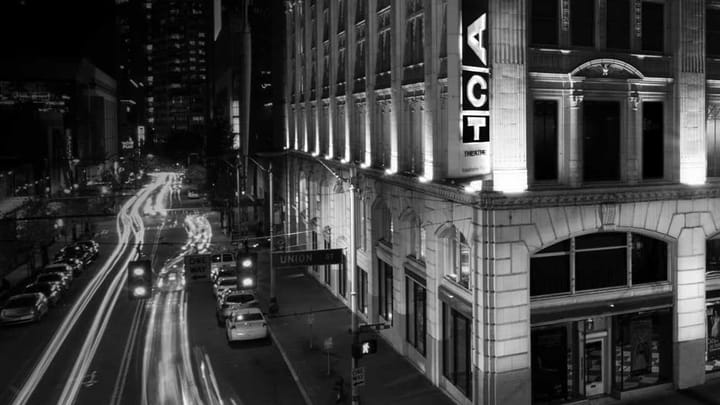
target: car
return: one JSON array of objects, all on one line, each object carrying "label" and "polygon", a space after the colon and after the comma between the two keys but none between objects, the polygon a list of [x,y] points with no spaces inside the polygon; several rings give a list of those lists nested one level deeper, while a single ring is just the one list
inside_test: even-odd
[{"label": "car", "polygon": [[225,276],[221,277],[218,277],[213,285],[213,292],[216,297],[219,297],[224,291],[229,290],[234,290],[238,288],[237,280],[237,276]]},{"label": "car", "polygon": [[92,260],[96,259],[99,253],[99,245],[96,241],[92,240],[82,240],[84,241],[80,241],[76,242],[76,245],[90,252]]},{"label": "car", "polygon": [[233,277],[237,275],[236,268],[236,267],[232,266],[234,267],[223,267],[219,268],[214,274],[211,269],[211,281],[214,282],[220,277]]},{"label": "car", "polygon": [[64,290],[69,289],[69,283],[66,277],[61,273],[42,273],[37,276],[34,283],[50,283],[57,284],[60,289]]},{"label": "car", "polygon": [[73,280],[74,274],[74,270],[72,266],[66,263],[54,263],[45,266],[44,268],[40,270],[40,274],[51,273],[59,273],[65,276],[69,285]]},{"label": "car", "polygon": [[259,303],[254,293],[249,291],[235,290],[230,290],[219,297],[217,304],[216,313],[219,323],[223,324],[224,321],[234,310],[248,307],[259,306]]},{"label": "car", "polygon": [[41,293],[47,298],[49,306],[55,306],[59,301],[62,297],[62,289],[57,284],[44,282],[46,283],[33,283],[28,285],[24,288],[23,293]]},{"label": "car", "polygon": [[35,322],[40,320],[48,311],[48,300],[41,292],[34,293],[24,293],[11,296],[6,303],[0,312],[0,323],[5,324],[10,324],[30,322]]},{"label": "car", "polygon": [[88,265],[94,260],[93,256],[94,256],[93,252],[87,248],[81,245],[75,244],[64,247],[59,253],[54,257],[58,260],[65,258],[74,258],[78,259],[82,261],[84,265]]},{"label": "car", "polygon": [[234,310],[231,314],[225,321],[226,333],[228,342],[259,339],[264,339],[268,338],[268,332],[267,323],[259,307],[250,307]]},{"label": "car", "polygon": [[187,198],[190,199],[196,199],[200,198],[200,194],[195,190],[188,190],[187,194]]},{"label": "car", "polygon": [[83,271],[85,266],[81,260],[76,258],[66,257],[55,261],[55,264],[67,264],[72,268],[73,272],[73,276],[76,277]]}]

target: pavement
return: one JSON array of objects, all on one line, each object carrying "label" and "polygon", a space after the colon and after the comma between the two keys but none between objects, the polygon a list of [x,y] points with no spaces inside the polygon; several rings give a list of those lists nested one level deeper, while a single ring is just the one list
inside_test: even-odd
[{"label": "pavement", "polygon": [[[91,232],[87,234],[82,234],[78,236],[77,240],[83,240],[92,239],[101,244],[101,250],[103,244],[112,239],[112,234],[116,225],[116,216],[109,216],[107,217],[101,217],[89,218],[89,223]],[[29,283],[35,275],[28,262],[5,274],[4,277],[9,283],[9,291],[6,295],[19,292],[20,289]],[[51,263],[54,256],[62,248],[72,243],[72,240],[66,238],[56,240],[47,247],[48,260]],[[0,299],[4,295],[0,292]]]},{"label": "pavement", "polygon": [[[272,335],[300,387],[307,404],[320,405],[340,403],[351,404],[350,388],[351,356],[350,310],[313,277],[307,274],[304,269],[282,269],[277,274],[277,295],[280,312],[269,318]],[[359,388],[360,404],[431,405],[454,404],[445,394],[378,335],[378,346],[377,353],[363,357],[358,364],[365,369],[365,386]],[[335,385],[340,377],[344,381],[343,399],[337,403]]]}]

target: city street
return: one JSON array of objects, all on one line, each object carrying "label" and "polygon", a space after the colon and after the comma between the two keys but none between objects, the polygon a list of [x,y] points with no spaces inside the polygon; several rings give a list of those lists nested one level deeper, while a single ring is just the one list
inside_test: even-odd
[{"label": "city street", "polygon": [[[14,368],[3,368],[1,376],[12,382],[2,393],[0,402],[18,404],[73,403],[84,404],[178,404],[183,403],[296,404],[300,394],[278,350],[269,340],[228,344],[223,327],[218,326],[215,314],[215,302],[209,281],[182,282],[183,248],[188,236],[183,226],[185,214],[208,212],[199,199],[178,202],[178,197],[163,190],[170,182],[171,176],[159,176],[158,182],[142,191],[130,201],[119,220],[122,226],[119,233],[110,232],[103,241],[103,253],[84,275],[77,280],[68,299],[41,323],[0,329],[1,356],[19,365]],[[167,282],[156,288],[152,297],[146,300],[129,300],[125,283],[127,262],[135,257],[136,241],[143,241],[138,250],[151,259],[157,282],[161,279]],[[163,200],[168,202],[166,216],[159,209],[149,215],[143,215],[148,200],[155,201],[154,208],[161,207]],[[216,222],[212,221],[214,236],[229,248]],[[117,240],[123,241],[114,252],[110,251]]]}]

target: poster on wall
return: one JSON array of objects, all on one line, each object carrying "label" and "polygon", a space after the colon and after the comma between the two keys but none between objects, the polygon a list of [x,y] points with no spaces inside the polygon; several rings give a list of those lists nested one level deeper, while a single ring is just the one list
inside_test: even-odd
[{"label": "poster on wall", "polygon": [[707,307],[707,340],[706,363],[705,370],[708,372],[720,370],[720,304],[716,304]]},{"label": "poster on wall", "polygon": [[489,65],[488,58],[489,54],[488,27],[488,0],[462,0],[462,14],[461,63],[462,67],[461,80],[461,110],[460,114],[462,143],[461,150],[461,174],[465,176],[474,175],[481,175],[490,173],[490,120]]}]

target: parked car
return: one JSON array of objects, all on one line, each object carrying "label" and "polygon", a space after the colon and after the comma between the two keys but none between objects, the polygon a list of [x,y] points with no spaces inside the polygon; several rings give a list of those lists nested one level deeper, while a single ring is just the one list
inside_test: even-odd
[{"label": "parked car", "polygon": [[62,296],[62,289],[57,284],[45,282],[43,283],[35,283],[27,285],[24,289],[22,293],[41,293],[47,298],[49,306],[54,306],[58,303]]},{"label": "parked car", "polygon": [[187,198],[190,199],[196,199],[200,198],[200,194],[195,190],[190,189],[187,193]]},{"label": "parked car", "polygon": [[235,258],[233,253],[229,252],[222,253],[214,254],[211,257],[211,277],[213,274],[218,272],[220,268],[227,267],[231,267],[236,266]]},{"label": "parked car", "polygon": [[88,249],[80,245],[75,244],[64,247],[55,255],[56,262],[65,258],[73,258],[78,259],[82,261],[84,265],[89,265],[93,260],[93,253]]},{"label": "parked car", "polygon": [[231,267],[222,267],[220,268],[213,274],[211,269],[211,281],[214,282],[220,277],[233,277],[237,275],[236,269],[235,265]]},{"label": "parked car", "polygon": [[216,314],[219,324],[222,325],[227,317],[231,315],[232,311],[243,308],[259,306],[259,303],[254,293],[249,291],[230,290],[219,297],[216,310]]},{"label": "parked car", "polygon": [[216,297],[220,296],[224,291],[229,290],[234,290],[238,288],[237,281],[237,276],[224,276],[222,277],[218,277],[213,286],[213,292]]},{"label": "parked car", "polygon": [[35,278],[35,283],[50,283],[57,284],[59,288],[60,288],[64,291],[69,289],[69,283],[66,277],[61,273],[42,273]]},{"label": "parked car", "polygon": [[51,273],[59,273],[63,275],[67,278],[68,284],[72,283],[74,276],[74,271],[73,267],[69,264],[65,263],[54,263],[45,266],[44,268],[40,270],[40,274]]},{"label": "parked car", "polygon": [[26,293],[15,295],[10,297],[0,312],[0,323],[9,324],[39,321],[48,311],[48,299],[41,293],[37,292],[35,293]]},{"label": "parked car", "polygon": [[268,335],[267,323],[260,309],[256,307],[250,307],[235,310],[225,321],[226,329],[226,334],[228,342],[259,339],[266,339]]},{"label": "parked car", "polygon": [[91,260],[95,260],[97,257],[99,253],[99,245],[96,241],[92,240],[82,240],[84,241],[79,241],[75,244],[83,249],[91,253],[90,254]]},{"label": "parked car", "polygon": [[55,264],[67,264],[72,268],[73,272],[73,276],[76,277],[84,271],[84,264],[81,259],[66,257],[55,261]]}]

